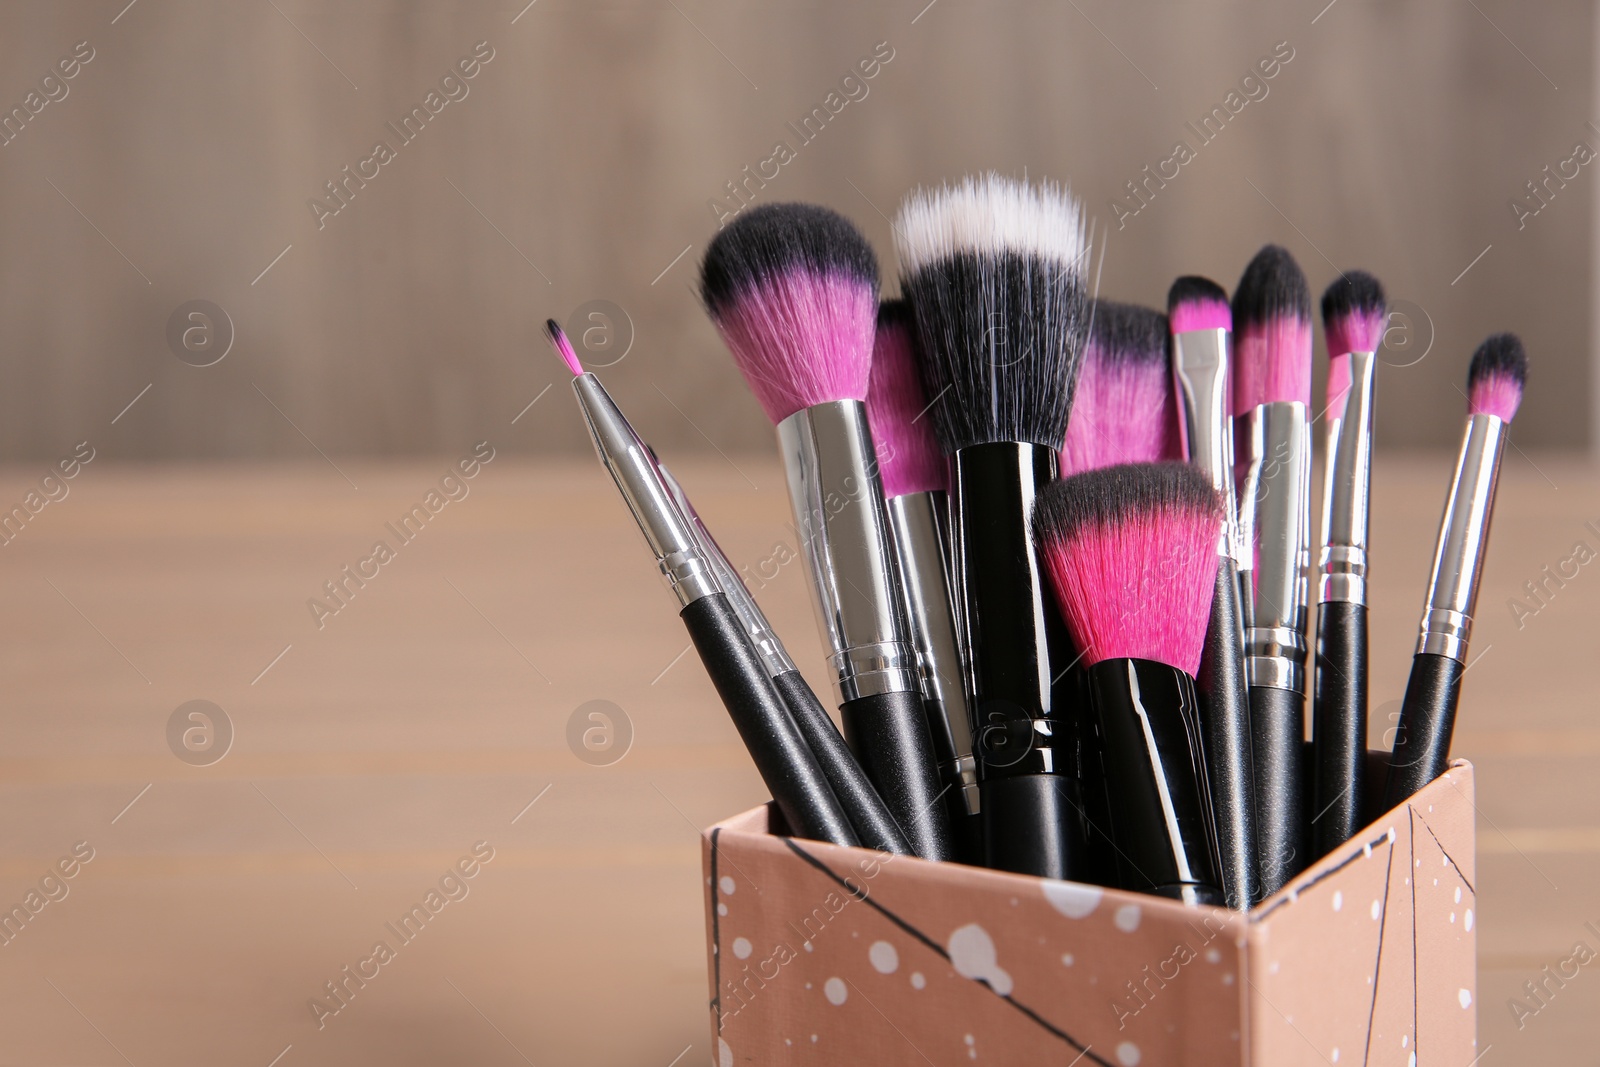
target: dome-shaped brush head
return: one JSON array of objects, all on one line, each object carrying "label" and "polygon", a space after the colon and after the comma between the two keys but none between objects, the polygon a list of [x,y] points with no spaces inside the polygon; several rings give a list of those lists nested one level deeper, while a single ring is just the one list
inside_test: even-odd
[{"label": "dome-shaped brush head", "polygon": [[1177,410],[1172,381],[1168,317],[1150,308],[1098,299],[1092,305],[1091,324],[1061,457],[1061,475],[1118,464],[1180,458]]},{"label": "dome-shaped brush head", "polygon": [[760,404],[775,423],[808,406],[844,399],[863,400],[866,395],[876,317],[879,276],[876,257],[853,223],[825,207],[803,204],[771,204],[745,210],[712,240],[701,267],[701,298]]},{"label": "dome-shaped brush head", "polygon": [[1232,330],[1232,314],[1226,291],[1219,285],[1208,278],[1192,275],[1179,277],[1169,289],[1167,307],[1173,333],[1218,329]]},{"label": "dome-shaped brush head", "polygon": [[1232,307],[1234,332],[1232,370],[1234,415],[1243,414],[1266,402],[1310,402],[1312,368],[1311,297],[1305,275],[1290,253],[1280,246],[1266,245],[1252,258],[1235,290]]},{"label": "dome-shaped brush head", "polygon": [[1528,359],[1520,338],[1510,332],[1490,336],[1478,347],[1471,360],[1468,379],[1469,415],[1492,414],[1508,422],[1513,418],[1521,402],[1527,377]]},{"label": "dome-shaped brush head", "polygon": [[1331,419],[1341,418],[1352,384],[1350,354],[1356,352],[1371,353],[1380,348],[1388,314],[1386,297],[1381,283],[1371,274],[1357,270],[1344,273],[1328,286],[1320,302],[1329,358],[1326,416]]}]

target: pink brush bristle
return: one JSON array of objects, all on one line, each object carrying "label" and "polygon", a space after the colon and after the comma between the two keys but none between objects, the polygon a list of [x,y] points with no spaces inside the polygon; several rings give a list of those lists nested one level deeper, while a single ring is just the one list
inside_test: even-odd
[{"label": "pink brush bristle", "polygon": [[1331,419],[1341,418],[1352,382],[1350,353],[1375,353],[1381,345],[1388,314],[1384,290],[1376,278],[1363,271],[1348,271],[1329,285],[1322,298],[1321,309],[1329,358],[1326,416]]},{"label": "pink brush bristle", "polygon": [[1234,294],[1232,309],[1234,326],[1232,365],[1233,414],[1241,415],[1262,404],[1276,402],[1299,402],[1310,405],[1313,347],[1310,293],[1304,274],[1289,253],[1279,246],[1269,245],[1260,250],[1247,267]]},{"label": "pink brush bristle", "polygon": [[1145,462],[1181,458],[1177,411],[1172,385],[1167,318],[1159,312],[1134,305],[1098,300],[1092,305],[1090,329],[1061,455],[1062,476],[1122,463]]},{"label": "pink brush bristle", "polygon": [[1226,293],[1219,285],[1207,278],[1199,276],[1184,276],[1177,279],[1168,291],[1168,313],[1173,333],[1218,329],[1232,330],[1232,314]]},{"label": "pink brush bristle", "polygon": [[739,368],[769,418],[775,423],[817,403],[866,398],[877,309],[878,271],[876,260],[864,238],[848,220],[826,208],[799,204],[774,204],[747,209],[713,239],[701,267],[701,297]]},{"label": "pink brush bristle", "polygon": [[948,489],[948,461],[939,448],[916,362],[908,307],[903,300],[885,301],[879,308],[866,405],[886,498]]},{"label": "pink brush bristle", "polygon": [[1492,335],[1482,343],[1472,357],[1468,379],[1469,415],[1489,414],[1510,422],[1521,403],[1527,376],[1528,362],[1526,352],[1519,338],[1510,332]]},{"label": "pink brush bristle", "polygon": [[1156,660],[1195,675],[1200,662],[1216,575],[1216,547],[1223,520],[1222,503],[1203,471],[1184,463],[1120,465],[1087,472],[1050,483],[1038,496],[1033,517],[1037,546],[1068,629],[1087,666],[1113,657]]},{"label": "pink brush bristle", "polygon": [[585,372],[569,340],[560,326],[554,319],[548,319],[546,323],[546,334],[552,345],[575,376],[581,376]]}]

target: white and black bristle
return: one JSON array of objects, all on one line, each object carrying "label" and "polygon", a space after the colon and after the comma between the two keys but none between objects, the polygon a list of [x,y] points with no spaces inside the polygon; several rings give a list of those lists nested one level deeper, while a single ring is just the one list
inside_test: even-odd
[{"label": "white and black bristle", "polygon": [[903,291],[913,308],[925,387],[942,447],[947,453],[985,442],[1021,442],[1059,448],[1064,437],[1088,326],[1087,239],[1081,204],[1062,187],[1050,182],[1034,185],[990,173],[932,190],[916,190],[903,201],[894,228]]}]

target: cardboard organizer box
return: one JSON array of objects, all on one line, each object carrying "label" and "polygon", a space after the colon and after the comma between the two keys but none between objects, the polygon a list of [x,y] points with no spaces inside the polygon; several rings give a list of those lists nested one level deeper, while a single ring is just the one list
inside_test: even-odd
[{"label": "cardboard organizer box", "polygon": [[848,848],[774,835],[765,805],[716,825],[703,834],[713,1059],[716,1064],[970,1065],[974,1063],[1117,1067],[1286,1067],[1366,1064],[1370,1067],[1464,1067],[1476,1058],[1473,768],[1456,760],[1448,772],[1398,808],[1387,812],[1248,913],[1186,905],[1149,895]]}]

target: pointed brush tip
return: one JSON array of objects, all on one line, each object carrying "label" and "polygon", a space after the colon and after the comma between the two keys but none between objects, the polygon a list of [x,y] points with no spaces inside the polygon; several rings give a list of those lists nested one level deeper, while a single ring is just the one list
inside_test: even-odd
[{"label": "pointed brush tip", "polygon": [[545,330],[549,341],[574,375],[579,376],[583,375],[585,371],[578,357],[569,340],[560,326],[554,319],[546,319]]}]

